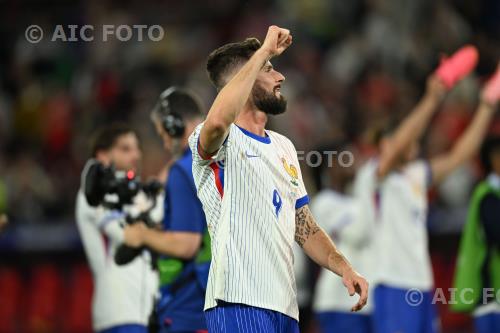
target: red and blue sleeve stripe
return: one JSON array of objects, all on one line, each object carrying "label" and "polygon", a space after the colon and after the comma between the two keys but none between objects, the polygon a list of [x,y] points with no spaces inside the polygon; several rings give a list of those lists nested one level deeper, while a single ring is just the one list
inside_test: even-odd
[{"label": "red and blue sleeve stripe", "polygon": [[[210,164],[210,166],[214,174],[215,180],[215,184],[219,193],[221,198],[223,198],[224,192],[224,169],[219,165],[219,162],[215,162]],[[220,162],[220,163],[224,163],[222,162],[224,161]]]}]

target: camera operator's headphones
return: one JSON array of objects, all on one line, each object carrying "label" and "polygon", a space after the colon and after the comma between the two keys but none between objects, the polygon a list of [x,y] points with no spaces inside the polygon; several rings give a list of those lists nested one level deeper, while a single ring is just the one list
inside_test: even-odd
[{"label": "camera operator's headphones", "polygon": [[181,138],[184,134],[185,129],[185,125],[183,120],[181,116],[176,112],[172,110],[171,105],[169,98],[175,93],[183,92],[183,90],[176,87],[172,86],[161,93],[159,100],[154,110],[157,114],[164,130],[165,130],[168,135],[174,138]]}]

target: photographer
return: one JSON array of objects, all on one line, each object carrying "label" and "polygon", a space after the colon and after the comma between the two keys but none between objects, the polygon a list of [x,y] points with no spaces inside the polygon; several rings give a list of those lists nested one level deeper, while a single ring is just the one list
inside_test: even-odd
[{"label": "photographer", "polygon": [[162,137],[165,150],[171,154],[174,160],[168,171],[168,179],[165,185],[165,207],[163,227],[164,231],[151,230],[140,224],[125,227],[125,243],[131,246],[146,246],[155,251],[164,255],[158,262],[161,288],[161,299],[156,308],[161,332],[206,332],[206,325],[203,312],[205,292],[210,262],[210,240],[201,203],[197,197],[192,171],[192,155],[188,145],[188,137],[196,126],[203,121],[204,115],[196,98],[188,91],[172,87],[162,93],[157,105],[152,112],[151,117],[158,133]]},{"label": "photographer", "polygon": [[[148,211],[152,220],[160,221],[162,217],[161,203],[152,211],[154,200],[149,199],[143,191],[134,192],[123,186],[113,194],[105,193],[97,200],[88,194],[89,187],[100,189],[115,180],[115,175],[122,174],[126,175],[127,179],[122,178],[121,184],[131,185],[141,161],[141,152],[137,135],[128,127],[116,124],[102,129],[98,132],[92,145],[92,159],[88,162],[82,176],[82,185],[77,197],[76,210],[77,224],[94,279],[94,291],[92,305],[92,315],[93,327],[96,332],[107,333],[144,333],[148,331],[148,320],[152,312],[158,285],[158,275],[152,267],[151,254],[147,251],[143,251],[126,265],[117,265],[113,259],[124,238],[123,226],[127,218]],[[89,171],[96,165],[109,170],[105,175]],[[115,199],[114,204],[103,203],[104,199]],[[117,189],[119,184],[115,182]]]}]

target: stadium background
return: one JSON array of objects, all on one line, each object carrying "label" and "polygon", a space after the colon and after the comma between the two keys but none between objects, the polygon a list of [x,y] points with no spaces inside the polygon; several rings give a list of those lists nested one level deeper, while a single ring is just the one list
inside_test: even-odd
[{"label": "stadium background", "polygon": [[[273,65],[287,77],[282,93],[290,99],[288,113],[272,120],[271,127],[291,137],[299,150],[310,151],[320,144],[331,140],[346,139],[356,143],[360,161],[374,151],[370,144],[374,131],[395,116],[407,114],[423,92],[426,76],[438,64],[441,53],[449,53],[468,42],[479,48],[481,58],[475,75],[461,83],[448,98],[425,136],[423,156],[432,156],[447,149],[467,124],[477,102],[478,86],[493,69],[500,54],[500,2],[496,0],[389,0],[161,1],[19,1],[0,0],[0,212],[8,212],[10,224],[0,237],[0,332],[90,332],[90,312],[91,280],[74,222],[74,198],[78,188],[80,171],[88,153],[86,145],[90,133],[100,125],[114,121],[125,121],[133,124],[141,134],[144,160],[142,172],[144,179],[156,174],[168,159],[149,121],[149,111],[161,91],[172,83],[190,87],[203,98],[204,106],[208,108],[215,92],[204,71],[206,57],[210,51],[221,44],[251,36],[263,37],[269,24],[278,24],[292,30],[294,44]],[[430,244],[437,287],[450,287],[458,242],[472,187],[482,175],[476,162],[459,169],[441,186],[432,190],[429,218]],[[52,42],[49,37],[56,26],[93,24],[98,29],[106,24],[132,24],[162,25],[166,35],[160,42],[131,40],[124,43],[112,38],[104,43],[98,34],[93,42]],[[468,317],[450,313],[444,304],[440,309],[444,333],[470,332]],[[46,34],[39,44],[30,44],[25,37],[25,29],[32,24],[40,25]],[[311,169],[304,164],[302,168],[311,194],[315,192]],[[492,128],[500,130],[499,122]]]}]

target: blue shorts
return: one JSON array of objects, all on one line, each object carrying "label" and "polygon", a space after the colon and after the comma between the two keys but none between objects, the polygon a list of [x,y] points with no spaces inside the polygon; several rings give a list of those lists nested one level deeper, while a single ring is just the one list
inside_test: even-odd
[{"label": "blue shorts", "polygon": [[148,333],[148,329],[146,326],[138,324],[125,324],[127,325],[123,325],[115,326],[98,332],[101,333]]},{"label": "blue shorts", "polygon": [[500,313],[490,313],[480,316],[474,318],[474,325],[477,333],[487,333],[500,332]]},{"label": "blue shorts", "polygon": [[299,333],[299,329],[298,322],[294,319],[281,313],[274,311],[242,304],[229,303],[219,301],[217,307],[207,310],[205,314],[209,333],[236,333],[253,332],[280,333]]},{"label": "blue shorts", "polygon": [[[373,320],[375,333],[394,333],[398,332],[411,333],[435,333],[439,332],[439,321],[435,305],[431,303],[433,298],[432,292],[424,292],[416,294],[412,293],[410,297],[411,290],[402,289],[379,285],[374,290],[374,305]],[[419,304],[417,305],[410,305],[411,300]]]},{"label": "blue shorts", "polygon": [[316,313],[316,317],[319,324],[321,333],[336,333],[340,332],[359,333],[372,333],[372,324],[370,315],[342,312],[336,312],[333,311],[329,312],[322,312]]}]

